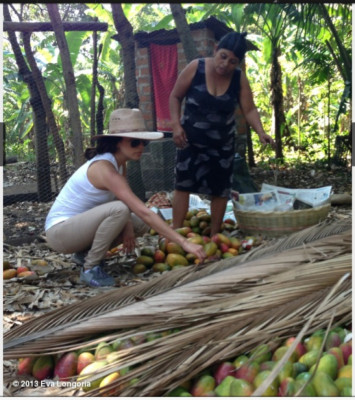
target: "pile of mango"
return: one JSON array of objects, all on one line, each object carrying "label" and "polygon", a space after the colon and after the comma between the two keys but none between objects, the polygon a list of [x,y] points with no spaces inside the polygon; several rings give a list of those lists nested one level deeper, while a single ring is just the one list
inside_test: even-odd
[{"label": "pile of mango", "polygon": [[[249,250],[257,243],[256,237],[248,237],[241,239],[230,235],[229,232],[235,229],[235,222],[231,219],[225,219],[221,227],[221,232],[209,237],[211,231],[210,226],[211,216],[204,210],[199,210],[195,209],[188,212],[185,218],[183,227],[176,229],[179,234],[187,238],[190,242],[202,245],[207,255],[207,261],[215,261],[236,256],[242,252]],[[159,238],[157,249],[151,246],[143,247],[140,255],[133,266],[133,272],[137,274],[142,273],[150,269],[155,272],[161,272],[187,266],[193,264],[199,264],[201,261],[194,254],[185,252],[181,246],[164,238]],[[152,230],[150,234],[156,234]]]},{"label": "pile of mango", "polygon": [[16,267],[12,265],[9,261],[5,260],[3,262],[3,279],[6,280],[11,279],[16,277],[19,278],[23,278],[29,276],[36,275],[34,271],[31,271],[29,267],[25,266],[20,266]]},{"label": "pile of mango", "polygon": [[[286,363],[262,396],[277,396],[288,397],[293,396],[304,386],[300,394],[301,397],[332,396],[346,396],[351,397],[352,383],[352,349],[351,332],[344,328],[337,327],[330,330],[322,352],[321,348],[325,334],[325,329],[318,330],[298,344]],[[290,337],[274,350],[267,344],[260,344],[250,352],[240,355],[234,359],[220,362],[201,372],[195,377],[171,391],[167,396],[182,397],[229,397],[250,396],[262,383],[266,379],[293,342],[296,337]],[[76,381],[85,392],[98,388],[103,391],[105,387],[127,373],[132,367],[121,369],[100,378],[91,382],[87,380],[92,373],[98,372],[105,366],[117,361],[119,357],[118,351],[166,336],[179,330],[168,330],[163,332],[137,335],[129,339],[113,341],[109,343],[102,341],[94,348],[85,348],[75,352],[68,352],[57,356],[47,355],[36,357],[28,357],[20,359],[18,365],[18,375],[32,375],[36,380],[53,379],[61,381],[67,381],[72,377],[77,376]],[[134,384],[138,378],[134,378],[127,385]],[[112,395],[118,394],[112,389]]]},{"label": "pile of mango", "polygon": [[[18,375],[28,375],[33,376],[37,381],[48,380],[68,381],[72,377],[77,376],[76,381],[79,387],[85,392],[98,388],[103,388],[128,372],[130,368],[121,369],[107,375],[99,379],[89,382],[90,374],[98,372],[105,366],[112,363],[118,359],[118,351],[130,348],[138,344],[154,340],[174,332],[171,330],[159,333],[152,333],[139,335],[121,341],[117,340],[110,343],[103,341],[93,348],[86,348],[57,355],[46,355],[35,357],[27,357],[19,359],[17,370]],[[137,380],[133,380],[128,384],[132,384]]]},{"label": "pile of mango", "polygon": [[[301,390],[299,397],[328,397],[339,396],[352,397],[352,341],[343,342],[349,333],[346,329],[338,327],[330,331],[322,352],[321,347],[325,333],[324,329],[318,330],[302,342],[298,343],[294,351],[276,377],[264,392],[263,396],[274,397],[274,396],[291,397]],[[264,381],[270,374],[273,369],[295,339],[295,337],[290,337],[280,346],[272,351],[268,345],[262,343],[249,353],[241,355],[234,359],[222,362],[200,373],[196,378],[189,381],[171,391],[167,396],[182,397],[229,397],[250,396]],[[316,365],[319,358],[318,368]]]}]

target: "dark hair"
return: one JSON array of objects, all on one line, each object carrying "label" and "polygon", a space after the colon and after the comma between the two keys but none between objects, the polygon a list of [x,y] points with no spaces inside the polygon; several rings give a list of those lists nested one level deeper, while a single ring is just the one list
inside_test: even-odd
[{"label": "dark hair", "polygon": [[102,137],[97,139],[97,143],[96,147],[91,147],[86,149],[84,154],[86,159],[89,160],[99,154],[109,153],[114,154],[117,150],[117,145],[121,140],[122,142],[123,137],[118,137],[104,136]]},{"label": "dark hair", "polygon": [[226,49],[232,51],[235,55],[241,62],[244,57],[247,50],[247,43],[245,38],[247,34],[247,32],[237,33],[239,32],[230,32],[222,37],[219,42],[216,50],[223,49],[221,48]]}]

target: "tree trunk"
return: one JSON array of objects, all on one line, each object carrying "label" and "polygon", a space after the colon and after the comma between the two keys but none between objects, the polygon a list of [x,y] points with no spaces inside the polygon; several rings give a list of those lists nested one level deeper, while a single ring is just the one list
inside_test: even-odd
[{"label": "tree trunk", "polygon": [[67,182],[68,174],[66,168],[66,164],[65,151],[64,144],[59,134],[58,128],[55,119],[51,106],[51,100],[48,95],[46,89],[43,78],[41,72],[38,67],[33,54],[30,43],[30,33],[24,33],[23,36],[24,46],[27,59],[32,70],[32,74],[39,92],[46,115],[49,128],[51,134],[52,134],[59,161],[60,177],[61,187]]},{"label": "tree trunk", "polygon": [[82,132],[81,128],[79,107],[77,97],[77,93],[74,73],[67,42],[65,36],[62,23],[58,9],[58,5],[53,3],[54,4],[47,4],[48,11],[53,27],[60,52],[62,63],[63,71],[66,87],[68,106],[70,127],[71,127],[70,137],[72,142],[75,168],[78,168],[84,162],[83,153],[83,147]]},{"label": "tree trunk", "polygon": [[124,14],[121,3],[113,3],[111,4],[114,23],[118,34],[118,41],[121,43],[124,72],[125,100],[125,107],[130,108],[139,108],[139,98],[137,90],[136,77],[135,50],[135,45],[132,26]]},{"label": "tree trunk", "polygon": [[184,9],[182,8],[181,4],[177,3],[170,3],[170,7],[175,23],[177,32],[178,32],[184,51],[187,63],[199,57],[196,46],[192,37],[189,26],[186,20],[185,13]]},{"label": "tree trunk", "polygon": [[[17,41],[16,34],[13,32],[8,32],[9,40],[12,47],[19,70],[19,75],[27,85],[30,93],[30,102],[33,111],[34,127],[36,139],[36,148],[37,182],[38,200],[42,202],[50,201],[52,197],[49,157],[48,155],[47,132],[47,128],[45,112],[39,91],[34,80],[32,73],[28,67],[24,58],[20,47]],[[12,21],[7,4],[3,4],[4,20]]]},{"label": "tree trunk", "polygon": [[95,108],[96,110],[95,103],[96,92],[97,82],[97,67],[98,63],[97,52],[97,33],[95,30],[93,33],[93,69],[92,76],[93,74],[92,81],[91,94],[90,105],[91,109],[90,124],[90,129],[91,137],[95,136],[95,128],[96,124],[95,123]]},{"label": "tree trunk", "polygon": [[272,90],[271,100],[274,112],[274,127],[275,131],[276,153],[276,158],[283,160],[282,141],[282,132],[286,126],[286,122],[284,114],[283,105],[282,78],[282,74],[280,65],[278,61],[278,56],[280,52],[279,47],[274,47],[272,54],[271,81],[271,92]]}]

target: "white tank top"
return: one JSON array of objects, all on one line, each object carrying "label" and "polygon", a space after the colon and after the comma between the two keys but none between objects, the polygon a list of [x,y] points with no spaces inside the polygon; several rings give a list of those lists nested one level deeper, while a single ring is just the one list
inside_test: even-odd
[{"label": "white tank top", "polygon": [[98,189],[91,184],[88,178],[87,173],[88,167],[94,162],[100,160],[106,160],[112,163],[118,173],[122,174],[122,167],[118,167],[115,157],[110,153],[105,153],[96,156],[89,160],[84,164],[71,176],[62,189],[57,197],[48,214],[46,219],[45,226],[46,231],[53,226],[71,217],[84,212],[94,207],[113,200],[115,199],[115,195],[111,191]]}]

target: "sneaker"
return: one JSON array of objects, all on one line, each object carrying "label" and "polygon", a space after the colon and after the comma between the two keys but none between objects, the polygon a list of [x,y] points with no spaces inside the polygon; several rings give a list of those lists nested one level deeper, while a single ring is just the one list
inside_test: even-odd
[{"label": "sneaker", "polygon": [[71,261],[77,264],[78,265],[84,265],[85,261],[85,258],[87,254],[87,252],[75,252],[77,253],[73,253],[71,257]]},{"label": "sneaker", "polygon": [[103,271],[103,269],[98,265],[90,269],[91,270],[86,270],[82,269],[80,275],[80,282],[81,282],[90,286],[97,287],[110,286],[114,286],[115,282],[114,278],[113,278]]}]

